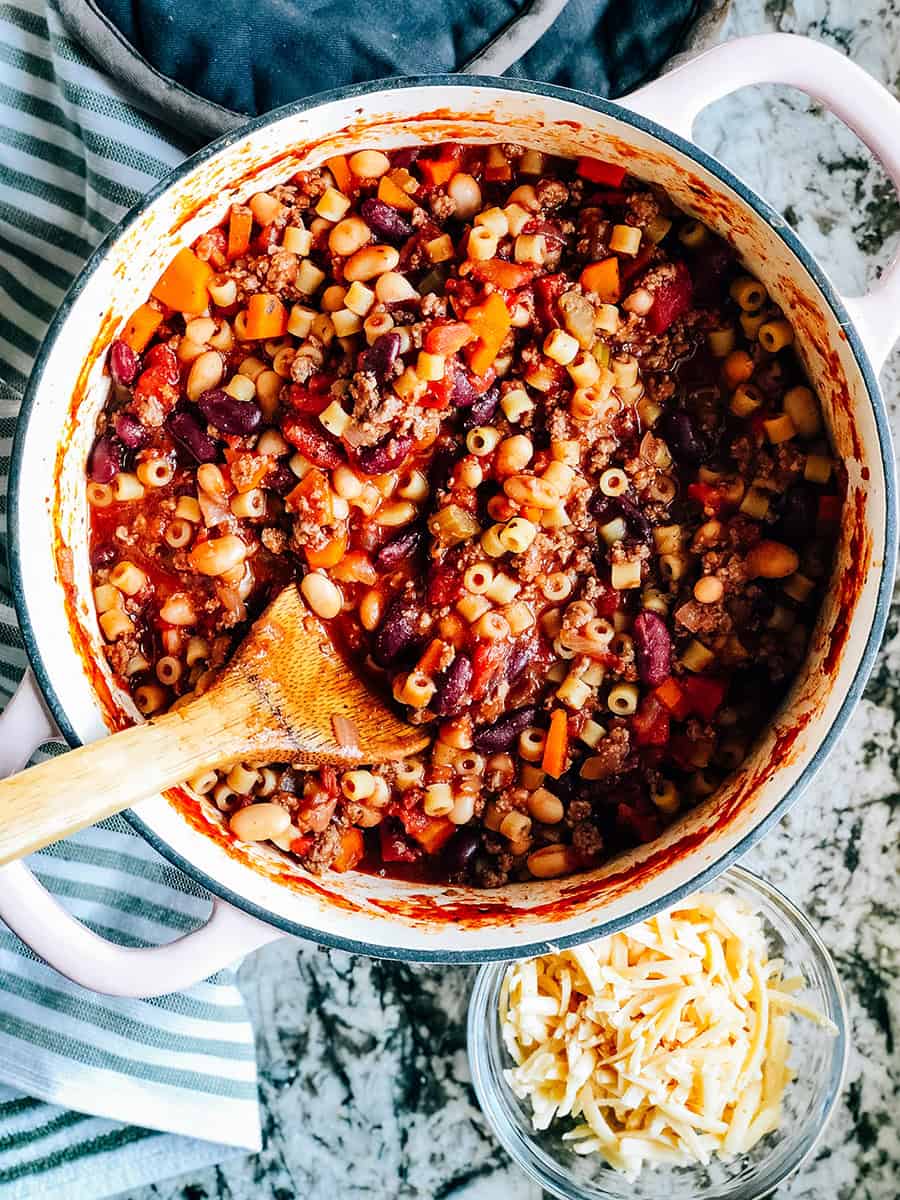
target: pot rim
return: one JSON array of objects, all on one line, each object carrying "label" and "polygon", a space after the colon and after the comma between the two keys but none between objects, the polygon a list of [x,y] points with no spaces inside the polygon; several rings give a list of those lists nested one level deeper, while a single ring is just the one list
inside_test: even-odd
[{"label": "pot rim", "polygon": [[[732,847],[695,876],[629,914],[605,923],[607,933],[616,932],[682,900],[736,862],[775,825],[801,796],[833,748],[855,708],[873,666],[887,621],[897,558],[897,491],[890,429],[885,403],[866,348],[837,292],[804,243],[771,205],[709,153],[680,135],[622,105],[585,92],[536,81],[485,76],[436,74],[394,77],[327,90],[290,103],[227,132],[187,158],[163,178],[106,235],[71,284],[45,334],[24,393],[13,444],[8,485],[9,525],[8,555],[13,598],[27,656],[51,714],[70,747],[82,745],[50,681],[24,594],[18,496],[26,432],[52,347],[74,303],[110,249],[153,202],[201,164],[258,129],[331,102],[420,87],[470,87],[543,96],[578,105],[637,128],[695,161],[738,195],[777,234],[809,274],[845,334],[872,405],[885,484],[885,542],[873,619],[853,679],[830,725],[801,774],[767,816]],[[369,943],[302,925],[253,902],[200,869],[151,829],[132,809],[122,814],[158,853],[219,898],[283,932],[341,950],[394,960],[442,963],[483,963],[510,958],[510,949],[423,950]],[[515,947],[516,958],[545,953],[549,946],[569,947],[592,939],[596,926],[584,930]]]}]

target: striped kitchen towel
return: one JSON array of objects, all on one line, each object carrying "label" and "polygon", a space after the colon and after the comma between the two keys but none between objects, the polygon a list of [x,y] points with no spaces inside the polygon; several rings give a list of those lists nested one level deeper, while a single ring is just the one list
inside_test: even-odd
[{"label": "striped kitchen towel", "polygon": [[[103,998],[67,982],[33,956],[16,937],[0,925],[0,1200],[46,1197],[92,1200],[205,1166],[260,1144],[253,1032],[232,972],[225,972],[183,993],[145,1002]],[[0,709],[26,666],[5,569],[6,481],[19,398],[42,336],[72,277],[104,234],[141,195],[191,148],[126,101],[67,36],[55,8],[41,0],[0,3]],[[30,866],[67,909],[98,933],[130,946],[159,945],[205,920],[210,898],[152,851],[121,819],[114,819],[35,855]]]}]

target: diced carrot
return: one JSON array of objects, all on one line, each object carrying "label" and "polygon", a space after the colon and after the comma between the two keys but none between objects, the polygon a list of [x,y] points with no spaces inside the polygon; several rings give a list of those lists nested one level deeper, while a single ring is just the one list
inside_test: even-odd
[{"label": "diced carrot", "polygon": [[430,676],[437,672],[446,649],[446,645],[440,638],[436,638],[431,641],[419,660],[416,670]]},{"label": "diced carrot", "polygon": [[324,471],[315,466],[309,470],[292,490],[284,498],[285,507],[290,511],[298,511],[302,508],[308,510],[311,516],[322,525],[330,525],[334,522],[333,495]]},{"label": "diced carrot", "polygon": [[542,769],[553,778],[559,778],[565,768],[568,745],[568,719],[565,710],[557,708],[552,713],[542,761]]},{"label": "diced carrot", "polygon": [[347,194],[351,185],[351,173],[345,155],[338,155],[326,160],[326,165],[331,172],[334,178],[337,187],[342,193]]},{"label": "diced carrot", "polygon": [[677,719],[682,720],[687,716],[690,710],[690,703],[679,684],[674,677],[670,677],[655,689],[654,695]]},{"label": "diced carrot", "polygon": [[155,308],[148,304],[143,304],[131,314],[121,334],[122,340],[133,350],[139,354],[143,352],[155,332],[163,320],[163,314]]},{"label": "diced carrot", "polygon": [[602,301],[608,303],[614,303],[618,301],[621,290],[618,259],[614,257],[609,258],[590,264],[582,271],[580,281],[585,290],[597,294]]},{"label": "diced carrot", "polygon": [[428,854],[436,854],[455,832],[458,827],[447,817],[428,818],[428,823],[414,830],[408,830],[413,838],[423,847]]},{"label": "diced carrot", "polygon": [[259,487],[266,476],[271,471],[272,461],[268,456],[248,452],[244,450],[237,450],[226,448],[224,454],[226,461],[229,465],[241,459],[241,468],[240,476],[242,485],[241,491],[246,492]]},{"label": "diced carrot", "polygon": [[347,534],[339,534],[334,537],[321,548],[316,550],[308,546],[304,548],[308,565],[311,569],[320,568],[333,568],[342,560],[347,544]]},{"label": "diced carrot", "polygon": [[191,249],[184,247],[175,257],[163,273],[152,292],[154,297],[170,308],[187,313],[197,313],[205,309],[209,302],[208,285],[214,273],[210,265],[197,257]]},{"label": "diced carrot", "polygon": [[249,207],[238,205],[233,205],[230,212],[229,219],[227,249],[226,253],[230,261],[245,254],[250,245],[253,220],[253,216]]},{"label": "diced carrot", "polygon": [[259,340],[279,338],[286,332],[288,320],[287,310],[278,297],[268,293],[256,293],[250,297],[248,304],[245,329],[247,338]]},{"label": "diced carrot", "polygon": [[511,326],[511,316],[507,307],[502,298],[496,293],[491,293],[481,304],[470,307],[465,314],[465,319],[479,339],[469,359],[471,369],[478,375],[483,375],[490,369]]},{"label": "diced carrot", "polygon": [[332,869],[337,872],[344,872],[352,869],[360,862],[364,855],[364,843],[362,831],[357,826],[353,826],[340,830],[340,843],[338,851],[331,865]]},{"label": "diced carrot", "polygon": [[587,157],[580,157],[576,169],[578,175],[602,186],[620,188],[626,174],[626,168],[615,164]]},{"label": "diced carrot", "polygon": [[454,145],[444,147],[439,159],[418,159],[417,166],[421,169],[425,182],[429,187],[434,188],[445,186],[460,169],[461,147]]},{"label": "diced carrot", "polygon": [[379,199],[393,207],[405,211],[412,211],[416,206],[414,199],[408,194],[391,179],[387,176],[382,176],[379,181],[377,194]]},{"label": "diced carrot", "polygon": [[470,326],[464,322],[451,322],[433,326],[425,336],[424,347],[428,353],[448,355],[455,353],[474,338],[475,334]]}]

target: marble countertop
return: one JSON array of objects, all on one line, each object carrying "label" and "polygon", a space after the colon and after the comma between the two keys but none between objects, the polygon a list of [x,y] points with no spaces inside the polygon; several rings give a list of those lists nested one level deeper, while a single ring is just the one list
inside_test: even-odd
[{"label": "marble countertop", "polygon": [[[474,1101],[465,1058],[464,1014],[474,968],[421,967],[358,958],[284,940],[245,962],[239,975],[257,1030],[265,1145],[262,1154],[128,1194],[128,1200],[335,1200],[427,1197],[431,1200],[539,1200],[539,1191],[512,1165],[494,1141]],[[900,640],[900,611],[895,609],[877,667],[849,729],[802,803],[745,859],[808,911],[838,962],[851,1014],[853,1045],[845,1094],[817,1155],[778,1195],[793,1200],[895,1200],[900,1192],[900,1064],[894,1038],[900,1031]],[[702,114],[696,139],[750,182],[783,212],[844,292],[859,290],[889,259],[900,238],[900,211],[885,177],[853,134],[798,93],[779,88],[761,88],[735,95]],[[723,32],[730,36],[776,30],[806,34],[838,47],[895,91],[900,87],[900,0],[735,0]],[[898,437],[897,403],[900,355],[896,352],[882,378]]]}]

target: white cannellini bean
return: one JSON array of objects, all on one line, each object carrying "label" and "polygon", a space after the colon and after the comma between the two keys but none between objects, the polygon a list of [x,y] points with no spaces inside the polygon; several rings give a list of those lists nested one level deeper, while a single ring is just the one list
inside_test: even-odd
[{"label": "white cannellini bean", "polygon": [[241,840],[254,842],[268,840],[283,834],[291,824],[290,815],[286,809],[277,804],[267,802],[250,805],[236,812],[229,821],[230,830]]}]

